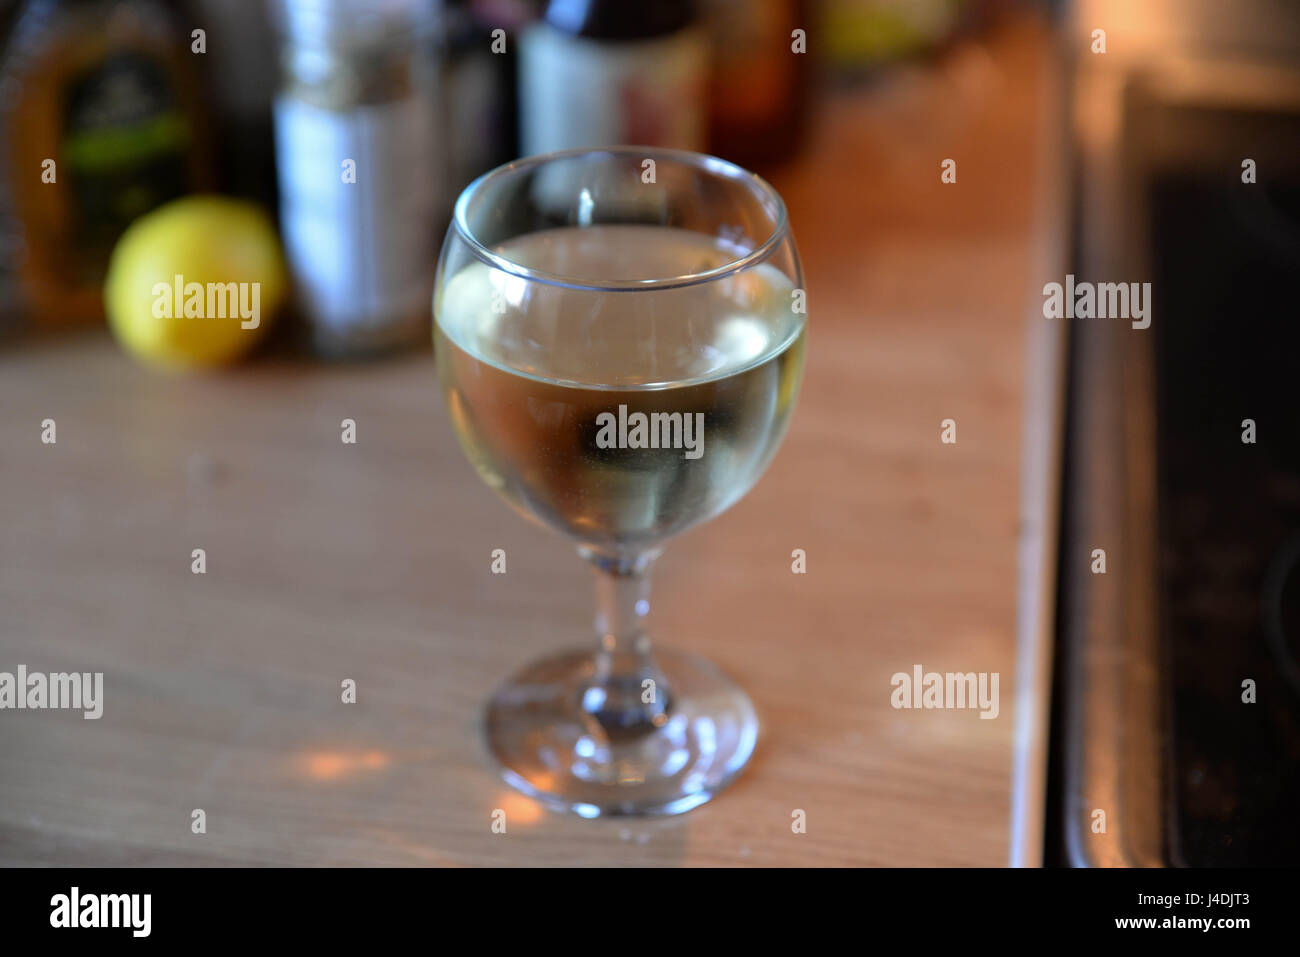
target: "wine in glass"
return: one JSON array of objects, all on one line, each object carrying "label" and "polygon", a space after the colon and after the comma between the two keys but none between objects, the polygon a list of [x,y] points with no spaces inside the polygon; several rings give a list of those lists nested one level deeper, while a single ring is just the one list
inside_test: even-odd
[{"label": "wine in glass", "polygon": [[711,663],[694,655],[652,648],[646,628],[650,569],[669,537],[720,513],[749,491],[772,458],[789,422],[801,379],[805,337],[801,270],[780,196],[762,179],[720,159],[678,151],[623,147],[547,154],[510,163],[474,181],[459,198],[442,253],[434,302],[435,349],[439,378],[458,440],[480,477],[520,513],[570,538],[596,572],[596,639],[590,647],[549,657],[524,668],[498,688],[484,713],[487,742],[510,784],[547,804],[586,815],[682,812],[706,801],[738,773],[753,752],[759,725],[749,697]]}]

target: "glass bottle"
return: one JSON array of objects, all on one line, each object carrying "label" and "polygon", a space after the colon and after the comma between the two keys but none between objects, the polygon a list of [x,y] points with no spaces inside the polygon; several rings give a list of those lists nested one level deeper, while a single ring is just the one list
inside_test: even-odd
[{"label": "glass bottle", "polygon": [[561,149],[621,144],[670,147],[699,151],[706,147],[708,41],[695,4],[684,0],[643,3],[626,0],[551,0],[542,21],[525,30],[520,41],[519,89],[521,150],[527,156]]},{"label": "glass bottle", "polygon": [[789,158],[801,145],[807,114],[808,70],[809,55],[794,51],[794,32],[809,27],[808,4],[803,0],[706,0],[705,9],[710,31],[712,59],[709,96],[710,114],[710,153],[749,167]]},{"label": "glass bottle", "polygon": [[146,0],[28,0],[16,12],[0,64],[0,271],[5,271],[23,310],[38,325],[64,325],[103,317],[101,289],[109,255],[118,237],[134,219],[171,198],[212,186],[208,125],[188,33],[163,3]]},{"label": "glass bottle", "polygon": [[428,311],[436,264],[437,238],[447,213],[445,170],[438,144],[439,116],[436,6],[427,0],[283,0],[281,7],[283,85],[275,104],[275,131],[282,235],[298,298],[315,351],[330,357],[358,356],[429,341]]}]

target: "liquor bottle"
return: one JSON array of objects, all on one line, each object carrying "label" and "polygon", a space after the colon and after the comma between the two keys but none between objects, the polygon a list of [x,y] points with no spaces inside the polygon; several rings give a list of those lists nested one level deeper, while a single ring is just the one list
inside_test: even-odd
[{"label": "liquor bottle", "polygon": [[808,15],[805,0],[709,0],[704,7],[711,44],[709,151],[747,167],[759,166],[788,158],[799,148],[806,119],[810,54],[807,50]]},{"label": "liquor bottle", "polygon": [[519,155],[517,120],[518,112],[518,37],[525,25],[537,19],[543,5],[542,0],[445,0],[443,7],[443,63],[442,104],[446,122],[444,150],[447,156],[451,194],[456,195],[474,178]]},{"label": "liquor bottle", "polygon": [[8,270],[23,310],[38,325],[63,324],[103,317],[101,287],[112,245],[134,219],[171,198],[210,187],[212,180],[206,115],[190,52],[190,37],[165,4],[149,0],[28,0],[17,9],[0,64],[0,242],[0,271]]},{"label": "liquor bottle", "polygon": [[222,192],[248,198],[274,211],[277,203],[272,106],[278,78],[275,38],[265,0],[189,0],[187,5],[193,12],[189,22],[206,30],[208,51],[198,60],[205,69],[205,90],[213,106],[213,118]]},{"label": "liquor bottle", "polygon": [[532,155],[558,149],[629,144],[703,150],[706,143],[708,42],[694,3],[680,0],[645,3],[622,0],[551,0],[542,19],[521,35],[519,80],[521,152]]}]

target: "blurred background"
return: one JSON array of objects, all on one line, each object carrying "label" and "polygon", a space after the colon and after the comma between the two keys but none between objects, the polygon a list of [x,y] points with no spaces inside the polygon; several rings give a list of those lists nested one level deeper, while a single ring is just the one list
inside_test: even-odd
[{"label": "blurred background", "polygon": [[[577,0],[213,0],[4,1],[0,9],[0,118],[5,132],[0,210],[0,326],[7,335],[103,322],[103,284],[114,244],[134,219],[183,195],[210,192],[255,204],[274,219],[294,285],[293,314],[304,345],[323,354],[349,356],[427,344],[430,273],[455,197],[472,178],[514,157],[565,148],[629,142],[709,152],[766,173],[804,150],[820,104],[836,86],[880,84],[892,72],[932,59],[1006,11],[1003,0],[689,0],[634,4]],[[311,184],[337,180],[340,155],[361,163],[364,172],[354,190],[332,190]],[[181,231],[203,215],[197,212],[173,225]],[[180,347],[168,360],[190,359]]]}]

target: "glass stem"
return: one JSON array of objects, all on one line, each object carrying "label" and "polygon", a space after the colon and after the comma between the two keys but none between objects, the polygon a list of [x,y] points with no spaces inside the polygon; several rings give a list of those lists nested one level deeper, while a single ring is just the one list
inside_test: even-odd
[{"label": "glass stem", "polygon": [[611,738],[633,736],[651,732],[665,723],[669,701],[668,687],[653,657],[646,622],[650,608],[650,571],[659,552],[644,552],[632,557],[612,558],[583,550],[583,555],[593,566],[596,582],[596,608],[595,625],[598,641],[595,673],[583,693],[582,707],[597,719]]}]

